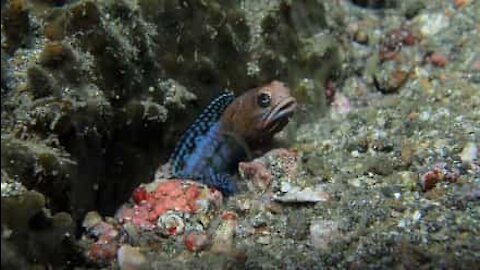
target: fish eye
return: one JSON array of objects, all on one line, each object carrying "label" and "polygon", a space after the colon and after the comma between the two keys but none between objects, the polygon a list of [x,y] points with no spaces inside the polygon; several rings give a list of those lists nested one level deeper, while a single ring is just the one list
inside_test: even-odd
[{"label": "fish eye", "polygon": [[257,103],[260,107],[265,108],[269,106],[270,106],[271,100],[271,98],[270,94],[263,92],[264,93],[260,93],[257,98]]}]

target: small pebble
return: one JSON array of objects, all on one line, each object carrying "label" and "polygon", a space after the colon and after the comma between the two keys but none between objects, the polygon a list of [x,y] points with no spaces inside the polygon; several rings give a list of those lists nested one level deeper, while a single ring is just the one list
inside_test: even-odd
[{"label": "small pebble", "polygon": [[146,265],[146,261],[147,263],[146,257],[140,252],[138,248],[130,246],[131,245],[122,245],[118,251],[117,254],[117,259],[119,267],[122,270],[130,270],[143,269]]},{"label": "small pebble", "polygon": [[256,240],[256,241],[258,244],[267,245],[271,243],[271,239],[272,240],[270,235],[261,235],[263,236],[259,236]]},{"label": "small pebble", "polygon": [[369,39],[368,35],[365,31],[361,30],[357,30],[354,35],[354,39],[357,43],[365,45],[368,44]]},{"label": "small pebble", "polygon": [[425,37],[431,37],[439,33],[443,30],[449,26],[449,18],[445,15],[442,13],[426,13],[418,16],[418,19],[421,26],[420,30]]},{"label": "small pebble", "polygon": [[184,243],[186,247],[189,251],[197,251],[204,250],[211,244],[210,239],[207,233],[202,231],[191,231],[186,234],[184,239]]},{"label": "small pebble", "polygon": [[222,216],[222,220],[214,235],[212,242],[212,246],[211,250],[216,253],[231,253],[233,250],[233,239],[238,222],[238,217],[236,213],[228,211],[224,211],[221,215]]},{"label": "small pebble", "polygon": [[338,237],[339,232],[338,231],[338,223],[334,221],[330,220],[318,220],[311,223],[310,228],[310,241],[314,248],[319,249],[326,249],[333,240]]},{"label": "small pebble", "polygon": [[470,66],[470,69],[475,72],[479,72],[480,70],[480,57],[476,59],[475,59]]},{"label": "small pebble", "polygon": [[255,160],[250,162],[240,162],[238,166],[241,177],[253,185],[254,189],[258,189],[260,191],[265,191],[269,187],[273,177],[272,175],[266,167],[264,163]]},{"label": "small pebble", "polygon": [[86,230],[88,230],[98,224],[102,221],[102,218],[99,213],[95,211],[91,211],[86,214],[83,222],[82,225]]},{"label": "small pebble", "polygon": [[471,142],[470,142],[468,143],[467,143],[460,154],[460,159],[461,157],[462,162],[468,163],[472,163],[474,160],[478,159],[478,149],[475,143]]},{"label": "small pebble", "polygon": [[460,9],[467,5],[470,1],[468,0],[454,0],[453,3],[454,1],[454,6],[456,9]]},{"label": "small pebble", "polygon": [[428,56],[428,61],[434,66],[442,68],[446,66],[448,62],[448,60],[446,56],[440,53],[436,52],[435,52]]}]

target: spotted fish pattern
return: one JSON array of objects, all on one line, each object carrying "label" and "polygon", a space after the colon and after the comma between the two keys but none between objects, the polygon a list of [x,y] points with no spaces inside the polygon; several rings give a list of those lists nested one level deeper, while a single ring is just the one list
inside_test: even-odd
[{"label": "spotted fish pattern", "polygon": [[191,126],[187,130],[181,138],[176,147],[172,155],[171,160],[172,176],[182,178],[194,179],[220,190],[226,195],[233,194],[236,189],[228,174],[222,173],[230,170],[228,160],[236,160],[239,154],[234,150],[238,149],[227,139],[225,134],[222,134],[219,120],[227,107],[232,103],[235,98],[233,92],[225,92],[213,100],[204,110]]},{"label": "spotted fish pattern", "polygon": [[250,147],[261,142],[271,139],[273,135],[279,131],[286,125],[296,106],[296,100],[290,96],[289,90],[280,82],[274,81],[266,85],[248,91],[236,99],[232,92],[225,92],[213,100],[181,137],[170,159],[172,177],[187,179],[194,179],[219,190],[227,197],[236,191],[236,186],[230,175],[236,168],[238,162],[248,157]]}]

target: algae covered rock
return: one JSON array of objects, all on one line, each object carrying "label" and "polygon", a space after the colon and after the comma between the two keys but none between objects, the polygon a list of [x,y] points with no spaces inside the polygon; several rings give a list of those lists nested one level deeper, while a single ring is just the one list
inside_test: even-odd
[{"label": "algae covered rock", "polygon": [[[313,108],[324,107],[323,85],[339,66],[339,57],[335,39],[328,31],[323,4],[313,1],[243,1],[176,1],[122,0],[96,1],[90,0],[62,1],[2,0],[2,140],[2,185],[12,190],[35,190],[43,195],[48,203],[44,206],[53,212],[68,211],[78,223],[89,210],[96,210],[103,214],[113,214],[119,205],[126,201],[134,187],[151,179],[158,164],[166,160],[179,136],[210,99],[224,89],[231,89],[237,94],[268,81],[276,79],[286,81],[297,95]],[[312,83],[306,92],[301,86],[305,79]]]},{"label": "algae covered rock", "polygon": [[1,208],[2,228],[2,256],[4,253],[8,257],[2,259],[2,266],[23,267],[28,263],[22,259],[24,258],[31,262],[36,262],[37,264],[64,265],[73,252],[75,248],[73,244],[74,228],[74,221],[68,213],[64,212],[60,212],[53,215],[45,208],[46,204],[46,198],[41,194],[34,191],[25,191],[19,195],[9,196],[4,196],[4,189],[2,188]]},{"label": "algae covered rock", "polygon": [[[15,153],[16,145],[10,147],[12,156],[2,157],[2,166],[10,175],[21,175],[18,180],[31,188],[47,191],[37,179],[35,163],[40,160],[57,167],[55,171],[62,174],[51,175],[49,194],[61,189],[65,197],[62,201],[63,208],[70,208],[79,217],[89,210],[100,207],[100,211],[112,213],[138,183],[149,179],[158,163],[167,157],[180,133],[209,99],[221,90],[227,88],[240,92],[266,81],[278,78],[288,82],[294,91],[304,78],[310,78],[315,85],[307,95],[316,97],[312,102],[321,107],[321,88],[337,62],[335,41],[327,34],[318,32],[327,28],[323,6],[315,1],[273,1],[267,4],[249,0],[242,4],[232,0],[224,3],[197,1],[186,2],[166,1],[71,1],[54,3],[41,1],[17,1],[6,2],[8,15],[2,21],[2,44],[10,48],[2,59],[2,73],[15,75],[7,77],[2,92],[2,134],[9,134],[8,138],[2,137],[2,144],[9,146],[13,140],[20,146],[21,153]],[[25,34],[31,41],[27,42],[9,32],[13,21],[22,21],[23,29],[15,35]],[[68,156],[69,162],[57,163],[56,156]],[[54,155],[38,153],[40,148]],[[191,106],[196,99],[199,106]],[[56,201],[52,206],[58,208]]]}]

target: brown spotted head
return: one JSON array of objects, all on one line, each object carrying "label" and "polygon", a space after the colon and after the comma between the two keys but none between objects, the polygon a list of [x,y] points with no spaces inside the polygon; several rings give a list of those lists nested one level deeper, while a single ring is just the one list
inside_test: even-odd
[{"label": "brown spotted head", "polygon": [[271,138],[274,134],[282,130],[293,114],[297,105],[295,98],[290,95],[290,90],[282,83],[278,81],[274,81],[263,86],[247,91],[228,106],[221,119],[224,128],[226,132],[230,132],[236,136],[243,138],[247,143],[260,141]]}]

